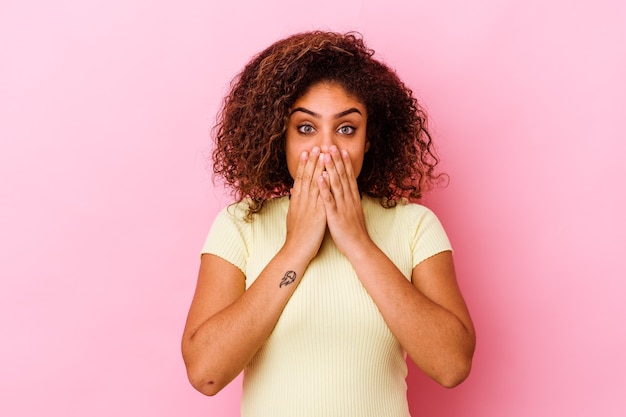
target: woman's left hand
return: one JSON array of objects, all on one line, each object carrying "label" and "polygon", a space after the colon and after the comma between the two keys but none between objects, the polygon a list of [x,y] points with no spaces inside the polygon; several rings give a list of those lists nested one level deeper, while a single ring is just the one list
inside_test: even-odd
[{"label": "woman's left hand", "polygon": [[456,386],[466,378],[470,370],[475,343],[475,333],[468,311],[457,284],[451,251],[445,251],[432,256],[415,266],[409,280],[375,244],[368,235],[355,174],[347,151],[339,152],[336,147],[331,147],[330,152],[324,156],[325,170],[322,177],[318,178],[318,186],[326,213],[327,224],[333,239],[340,251],[348,258],[361,282],[382,315],[389,328],[414,362],[433,379],[447,387]]},{"label": "woman's left hand", "polygon": [[322,155],[325,166],[323,174],[318,180],[318,186],[327,216],[327,224],[333,240],[341,252],[345,254],[357,245],[368,241],[369,237],[366,226],[356,178],[349,154],[346,150],[340,150],[335,146],[331,146],[328,153]]}]

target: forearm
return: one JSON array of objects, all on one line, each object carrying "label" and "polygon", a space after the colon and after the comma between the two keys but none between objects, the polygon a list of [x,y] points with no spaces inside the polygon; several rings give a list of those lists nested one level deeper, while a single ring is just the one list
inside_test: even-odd
[{"label": "forearm", "polygon": [[[284,245],[246,291],[242,284],[244,277],[236,267],[222,260],[208,259],[215,262],[203,269],[203,264],[183,339],[183,353],[190,381],[201,392],[211,395],[217,392],[241,372],[269,337],[290,298],[300,281],[309,263],[318,252],[327,226],[326,217],[315,180],[321,176],[324,166],[319,159],[320,149],[315,147],[310,153],[302,152],[299,159],[286,217],[286,233]],[[233,278],[225,284],[221,272]]]},{"label": "forearm", "polygon": [[475,341],[474,333],[469,317],[462,314],[455,313],[430,299],[405,277],[384,253],[371,240],[362,241],[357,249],[348,252],[348,257],[361,281],[377,306],[388,326],[411,358],[423,371],[444,386],[454,386],[463,381],[469,372]]},{"label": "forearm", "polygon": [[250,287],[231,304],[207,319],[183,340],[183,354],[191,383],[198,390],[208,395],[212,395],[218,392],[239,374],[270,335],[284,308],[301,279],[309,260],[284,246],[261,273]]}]

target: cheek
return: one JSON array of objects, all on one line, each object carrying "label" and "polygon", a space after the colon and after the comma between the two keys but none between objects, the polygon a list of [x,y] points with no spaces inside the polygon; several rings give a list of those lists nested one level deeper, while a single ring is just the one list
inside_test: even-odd
[{"label": "cheek", "polygon": [[295,174],[296,174],[300,156],[303,151],[287,144],[286,149],[286,161],[289,172],[292,178],[295,178]]},{"label": "cheek", "polygon": [[362,168],[363,162],[363,158],[358,158],[352,157],[351,160],[352,166],[354,171],[355,177],[358,177]]},{"label": "cheek", "polygon": [[295,179],[295,177],[297,170],[297,160],[294,160],[294,159],[287,156],[287,164],[288,170],[292,179]]},{"label": "cheek", "polygon": [[365,155],[368,149],[367,145],[351,151],[349,150],[350,153],[352,166],[356,177],[358,177],[362,168]]}]

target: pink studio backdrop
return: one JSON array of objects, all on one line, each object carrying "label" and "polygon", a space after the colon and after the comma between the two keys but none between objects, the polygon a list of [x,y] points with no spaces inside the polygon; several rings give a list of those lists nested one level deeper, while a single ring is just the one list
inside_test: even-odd
[{"label": "pink studio backdrop", "polygon": [[415,91],[429,111],[444,170],[452,176],[449,187],[433,192],[426,201],[440,216],[455,246],[458,274],[478,330],[478,342],[473,373],[465,383],[452,391],[437,387],[411,366],[408,395],[414,416],[514,417],[519,416],[625,416],[626,334],[623,323],[626,312],[624,189],[626,144],[623,125],[626,118],[626,2],[617,0],[441,1],[293,1],[243,2],[116,0],[65,1],[3,0],[0,4],[0,324],[0,416],[237,416],[240,380],[212,399],[195,392],[187,382],[178,343],[195,283],[200,247],[216,211],[230,200],[211,184],[206,158],[210,146],[208,132],[230,79],[253,54],[284,35],[308,29],[359,30],[381,58],[389,62]]}]

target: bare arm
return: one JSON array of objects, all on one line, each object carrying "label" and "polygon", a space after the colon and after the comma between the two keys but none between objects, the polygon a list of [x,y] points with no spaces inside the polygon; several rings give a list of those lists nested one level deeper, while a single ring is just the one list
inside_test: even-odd
[{"label": "bare arm", "polygon": [[[273,329],[284,307],[298,284],[307,264],[301,256],[299,261],[293,252],[286,248],[280,251],[255,281],[253,285],[246,291],[244,277],[241,271],[226,261],[214,255],[204,254],[202,258],[197,287],[189,313],[182,341],[182,351],[190,381],[195,388],[207,395],[212,395],[218,392],[240,373],[265,341]],[[293,275],[296,280],[281,286],[284,277],[287,283]]]},{"label": "bare arm", "polygon": [[213,395],[218,392],[241,372],[270,335],[284,308],[299,283],[306,268],[319,249],[326,227],[325,215],[319,199],[319,190],[311,179],[321,174],[324,165],[318,164],[317,154],[302,155],[287,216],[287,237],[284,245],[247,290],[245,290],[245,276],[238,268],[217,256],[206,254],[202,256],[198,280],[182,339],[182,351],[189,379],[195,388],[206,395]]},{"label": "bare arm", "polygon": [[412,283],[407,280],[383,252],[372,243],[351,251],[349,258],[361,281],[376,304],[392,332],[398,339],[416,365],[432,378],[444,386],[453,387],[462,382],[469,374],[475,343],[474,329],[466,306],[456,282],[451,252],[447,251],[436,255],[418,264],[413,270]]},{"label": "bare arm", "polygon": [[335,147],[325,159],[326,176],[317,180],[327,215],[328,226],[334,241],[354,267],[359,278],[377,306],[390,329],[415,363],[427,374],[442,385],[448,387],[456,386],[465,379],[470,371],[475,342],[474,329],[467,309],[457,284],[451,252],[447,251],[436,255],[418,264],[412,271],[412,282],[408,281],[386,255],[376,246],[367,233],[358,189],[349,156],[339,152]]}]

